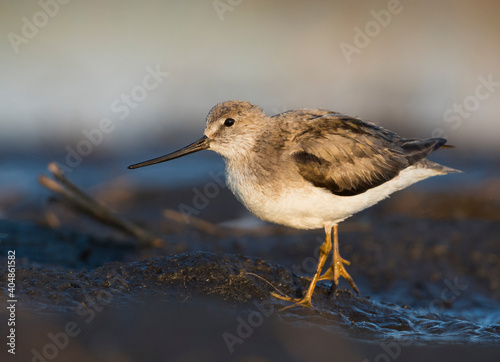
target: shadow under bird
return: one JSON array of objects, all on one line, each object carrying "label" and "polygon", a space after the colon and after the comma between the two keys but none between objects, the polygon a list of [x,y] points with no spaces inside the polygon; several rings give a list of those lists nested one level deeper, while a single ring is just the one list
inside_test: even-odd
[{"label": "shadow under bird", "polygon": [[[332,280],[332,291],[336,289],[340,276],[344,277],[355,291],[360,292],[343,264],[351,264],[339,255],[337,226],[340,222],[388,197],[392,193],[426,178],[460,171],[429,161],[425,157],[437,149],[445,147],[446,140],[442,138],[420,139],[407,139],[374,124],[352,117],[324,109],[302,109],[292,110],[269,117],[259,107],[243,101],[227,101],[214,106],[207,116],[204,136],[192,144],[167,155],[129,166],[132,169],[172,160],[201,150],[210,149],[221,155],[225,159],[227,183],[234,194],[252,213],[263,220],[300,229],[324,229],[327,235],[322,245],[316,271],[303,298],[296,299],[272,293],[276,297],[307,307],[312,307],[311,300],[317,281]],[[333,255],[332,263],[322,275],[323,268],[330,251]]]}]

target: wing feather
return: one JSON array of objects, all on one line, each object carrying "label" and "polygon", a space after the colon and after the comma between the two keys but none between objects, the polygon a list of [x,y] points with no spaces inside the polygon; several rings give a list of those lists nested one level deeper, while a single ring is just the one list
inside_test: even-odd
[{"label": "wing feather", "polygon": [[351,196],[363,193],[392,179],[398,175],[400,171],[419,161],[444,144],[446,140],[438,138],[434,139],[404,139],[394,133],[370,123],[364,122],[356,118],[337,114],[330,114],[308,121],[309,131],[300,132],[298,136],[294,138],[294,145],[291,150],[290,155],[294,161],[302,177],[316,186],[327,189],[336,195],[345,196]]}]

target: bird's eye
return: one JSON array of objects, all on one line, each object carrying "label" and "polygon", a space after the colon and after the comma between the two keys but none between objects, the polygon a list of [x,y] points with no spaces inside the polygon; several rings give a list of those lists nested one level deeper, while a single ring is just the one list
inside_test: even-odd
[{"label": "bird's eye", "polygon": [[235,120],[231,118],[227,118],[224,122],[224,124],[227,128],[228,127],[232,126],[235,122]]}]

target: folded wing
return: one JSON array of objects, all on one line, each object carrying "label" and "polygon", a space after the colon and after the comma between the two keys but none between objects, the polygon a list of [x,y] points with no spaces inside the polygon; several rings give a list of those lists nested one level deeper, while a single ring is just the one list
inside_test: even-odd
[{"label": "folded wing", "polygon": [[427,139],[403,139],[396,134],[377,126],[352,117],[336,114],[330,114],[315,119],[306,124],[303,132],[299,132],[298,136],[294,138],[294,146],[290,154],[296,164],[302,177],[316,186],[327,189],[334,194],[342,196],[354,196],[387,182],[398,175],[400,171],[419,161],[444,144],[446,140],[441,138]]}]

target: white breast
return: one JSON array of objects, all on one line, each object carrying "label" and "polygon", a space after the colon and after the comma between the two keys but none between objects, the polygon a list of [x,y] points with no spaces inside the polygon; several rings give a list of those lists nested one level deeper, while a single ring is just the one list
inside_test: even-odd
[{"label": "white breast", "polygon": [[353,196],[338,196],[325,189],[316,187],[305,180],[299,184],[295,183],[274,185],[259,182],[258,178],[249,171],[240,169],[236,172],[228,166],[227,173],[228,184],[235,195],[252,213],[263,220],[300,229],[315,229],[323,228],[327,225],[337,224],[356,213],[369,207],[386,198],[394,192],[402,189],[416,182],[438,174],[435,170],[410,166],[393,179],[377,187],[371,189],[361,194]]}]

